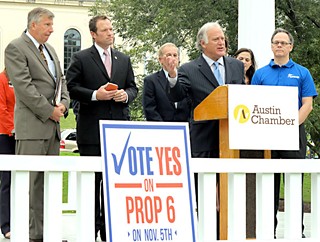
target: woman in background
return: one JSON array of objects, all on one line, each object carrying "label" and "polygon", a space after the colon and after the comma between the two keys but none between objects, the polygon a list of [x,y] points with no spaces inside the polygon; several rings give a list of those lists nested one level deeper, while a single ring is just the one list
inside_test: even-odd
[{"label": "woman in background", "polygon": [[[10,83],[7,75],[5,70],[0,73],[0,133],[0,154],[15,154],[14,122],[14,111],[15,99],[13,87]],[[0,188],[0,225],[1,231],[5,238],[10,239],[11,235],[10,232],[10,195],[11,175],[11,171],[1,171],[0,174],[1,181]]]},{"label": "woman in background", "polygon": [[237,50],[234,56],[237,59],[243,62],[244,63],[245,73],[245,83],[249,85],[250,83],[251,85],[251,80],[256,69],[256,64],[254,55],[252,50],[247,48],[241,48]]}]

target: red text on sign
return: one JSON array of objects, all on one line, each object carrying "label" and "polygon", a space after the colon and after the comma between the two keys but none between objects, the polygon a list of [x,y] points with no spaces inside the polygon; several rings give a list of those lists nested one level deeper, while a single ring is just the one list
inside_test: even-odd
[{"label": "red text on sign", "polygon": [[[158,196],[146,196],[143,200],[143,198],[139,196],[131,197],[127,196],[126,199],[127,223],[130,224],[131,222],[136,223],[159,223],[159,214],[163,211],[162,199]],[[175,220],[175,215],[174,200],[172,196],[168,196],[165,203],[166,207],[166,213],[168,221],[172,224]]]},{"label": "red text on sign", "polygon": [[159,171],[160,175],[180,175],[182,171],[181,166],[181,164],[179,160],[180,156],[180,149],[177,147],[155,147],[157,155],[159,162]]}]

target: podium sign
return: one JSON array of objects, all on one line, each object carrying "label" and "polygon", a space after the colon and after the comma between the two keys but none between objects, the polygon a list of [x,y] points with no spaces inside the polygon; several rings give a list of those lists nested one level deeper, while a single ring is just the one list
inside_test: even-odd
[{"label": "podium sign", "polygon": [[299,129],[298,106],[298,87],[268,86],[246,85],[228,85],[228,91],[229,143],[230,149],[269,150],[299,150]]},{"label": "podium sign", "polygon": [[190,172],[189,162],[190,156],[189,131],[187,123],[138,122],[120,121],[100,121],[100,128],[101,143],[103,162],[103,174],[106,222],[107,242],[152,241],[179,241],[196,242],[194,188],[193,173]]}]

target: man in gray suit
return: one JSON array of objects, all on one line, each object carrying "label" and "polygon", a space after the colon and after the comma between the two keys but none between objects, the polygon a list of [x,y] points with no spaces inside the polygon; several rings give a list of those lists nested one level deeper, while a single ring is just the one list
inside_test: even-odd
[{"label": "man in gray suit", "polygon": [[[53,21],[54,15],[51,11],[41,8],[36,8],[29,12],[27,30],[22,34],[20,38],[14,40],[5,48],[5,64],[8,75],[15,89],[16,100],[15,115],[16,149],[16,154],[21,155],[59,155],[60,131],[59,121],[67,112],[70,100],[57,55],[53,47],[46,43],[53,30]],[[30,241],[40,242],[43,241],[43,188],[44,176],[43,172],[30,172],[30,228],[29,235]]]}]

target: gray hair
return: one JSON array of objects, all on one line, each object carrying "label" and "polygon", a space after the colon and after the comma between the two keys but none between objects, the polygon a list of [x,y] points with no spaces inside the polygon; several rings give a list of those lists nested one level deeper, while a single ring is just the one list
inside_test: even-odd
[{"label": "gray hair", "polygon": [[161,57],[163,54],[163,49],[166,47],[175,47],[177,49],[177,53],[178,51],[179,53],[178,48],[175,44],[169,42],[164,44],[159,48],[158,53],[158,57]]},{"label": "gray hair", "polygon": [[290,32],[282,28],[277,28],[273,33],[271,38],[271,42],[273,42],[273,39],[276,34],[280,33],[284,33],[288,35],[290,43],[293,45],[294,43],[294,39]]},{"label": "gray hair", "polygon": [[218,28],[222,30],[223,33],[225,31],[217,21],[215,22],[209,22],[203,25],[199,30],[197,35],[196,48],[200,51],[202,52],[202,47],[200,42],[203,40],[206,43],[208,43],[208,37],[207,33],[209,29],[216,28]]},{"label": "gray hair", "polygon": [[28,22],[27,26],[28,30],[30,28],[32,23],[34,22],[38,23],[44,15],[50,19],[54,18],[54,14],[49,10],[44,8],[38,7],[39,8],[35,8],[28,13]]}]

